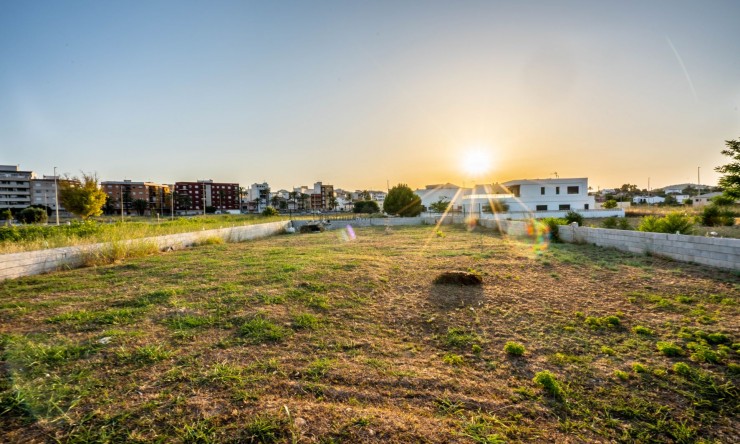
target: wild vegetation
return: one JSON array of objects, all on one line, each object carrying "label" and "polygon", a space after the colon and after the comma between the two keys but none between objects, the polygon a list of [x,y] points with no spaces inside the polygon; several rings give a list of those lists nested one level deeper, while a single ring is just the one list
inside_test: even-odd
[{"label": "wild vegetation", "polygon": [[[739,314],[740,275],[583,245],[552,244],[546,249],[487,231],[423,227],[357,229],[352,242],[334,232],[281,236],[239,244],[213,244],[110,265],[0,282],[0,442],[400,442],[738,442]],[[483,286],[434,285],[433,277],[450,269],[480,274]]]}]

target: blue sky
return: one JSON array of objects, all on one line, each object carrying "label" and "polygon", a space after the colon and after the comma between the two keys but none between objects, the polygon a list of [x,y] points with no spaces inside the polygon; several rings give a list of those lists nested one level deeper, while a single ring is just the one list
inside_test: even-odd
[{"label": "blue sky", "polygon": [[[520,178],[588,176],[594,189],[634,183],[644,187],[696,181],[698,166],[704,183],[717,183],[713,168],[727,161],[720,153],[726,139],[740,138],[740,1],[541,2],[327,1],[298,2],[86,1],[6,1],[0,2],[0,162],[50,175],[54,166],[64,173],[97,172],[102,180],[134,179],[167,182],[208,178],[246,184],[266,180],[279,189],[321,181],[340,187],[385,189],[386,183],[406,182],[413,186],[443,182],[503,181]],[[472,149],[490,153],[491,165],[484,174],[463,171],[461,161]]]}]

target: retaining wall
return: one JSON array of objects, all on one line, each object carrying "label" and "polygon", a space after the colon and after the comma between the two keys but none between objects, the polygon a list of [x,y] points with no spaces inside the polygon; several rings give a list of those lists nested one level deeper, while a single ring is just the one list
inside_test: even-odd
[{"label": "retaining wall", "polygon": [[[111,247],[111,243],[93,244],[0,255],[0,280],[44,273],[66,268],[74,268],[83,265],[87,256]],[[236,242],[265,237],[284,232],[290,221],[281,221],[263,224],[240,226],[196,232],[183,233],[123,241],[125,245],[150,243],[155,245],[160,250],[181,249],[195,244],[206,239],[216,237],[221,238],[228,242]]]},{"label": "retaining wall", "polygon": [[583,227],[575,225],[568,225],[559,227],[559,238],[565,242],[586,243],[613,248],[639,254],[652,254],[684,262],[689,262],[726,269],[740,271],[740,239],[726,238],[714,238],[698,236],[633,231]]}]

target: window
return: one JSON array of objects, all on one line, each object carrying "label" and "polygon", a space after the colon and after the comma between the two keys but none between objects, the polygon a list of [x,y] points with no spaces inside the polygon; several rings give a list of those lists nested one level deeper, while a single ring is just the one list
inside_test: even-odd
[{"label": "window", "polygon": [[570,194],[579,194],[579,186],[568,186],[567,189],[567,193]]},{"label": "window", "polygon": [[545,187],[541,187],[540,191],[541,195],[545,195]]},{"label": "window", "polygon": [[559,210],[570,210],[570,204],[560,204],[559,206]]},{"label": "window", "polygon": [[546,211],[548,210],[548,206],[546,205],[537,205],[536,207],[536,211]]},{"label": "window", "polygon": [[560,193],[560,187],[558,187],[560,186],[556,187],[556,194],[559,195]]},{"label": "window", "polygon": [[584,209],[587,210],[589,209],[589,204],[585,204]]},{"label": "window", "polygon": [[512,194],[516,197],[520,197],[520,186],[518,185],[514,185],[509,188],[509,189]]}]

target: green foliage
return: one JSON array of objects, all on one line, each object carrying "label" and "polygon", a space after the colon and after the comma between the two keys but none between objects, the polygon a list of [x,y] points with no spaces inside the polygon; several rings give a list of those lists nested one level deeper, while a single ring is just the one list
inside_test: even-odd
[{"label": "green foliage", "polygon": [[146,211],[148,208],[148,204],[146,200],[142,199],[135,199],[132,203],[132,205],[134,209],[140,215],[138,216],[143,216]]},{"label": "green foliage", "polygon": [[610,200],[605,201],[602,206],[605,209],[613,209],[618,207],[618,205],[617,201],[613,199],[608,199]]},{"label": "green foliage", "polygon": [[257,316],[247,321],[241,326],[240,331],[241,336],[253,343],[278,342],[283,340],[288,335],[288,331],[282,327],[274,323],[267,319],[262,315],[258,314]]},{"label": "green foliage", "polygon": [[316,329],[319,325],[319,319],[315,315],[308,313],[302,313],[293,317],[293,324],[294,328],[299,329],[303,329],[312,330]]},{"label": "green foliage", "polygon": [[559,226],[567,224],[567,220],[562,218],[558,218],[548,217],[549,218],[544,218],[539,221],[545,224],[549,231],[551,240],[555,241],[559,241]]},{"label": "green foliage", "polygon": [[704,226],[730,226],[734,225],[735,212],[730,208],[725,207],[715,204],[711,204],[704,207],[698,217],[700,222]]},{"label": "green foliage", "polygon": [[389,214],[405,217],[411,217],[418,216],[422,211],[421,198],[415,194],[413,192],[409,186],[405,184],[400,184],[390,189],[384,201],[384,211]]},{"label": "green foliage", "polygon": [[456,354],[448,353],[443,356],[443,362],[446,364],[454,366],[462,366],[464,363],[464,358],[461,356]]},{"label": "green foliage", "polygon": [[504,351],[508,354],[512,356],[519,356],[523,355],[525,351],[525,347],[521,344],[514,342],[508,341],[504,347]]},{"label": "green foliage", "polygon": [[732,197],[725,194],[721,194],[723,195],[719,195],[712,198],[711,201],[714,205],[721,206],[730,206],[735,204],[736,203],[736,199]]},{"label": "green foliage", "polygon": [[279,211],[275,208],[271,206],[267,206],[262,212],[261,214],[264,216],[275,216],[279,215]]},{"label": "green foliage", "polygon": [[557,399],[561,399],[563,395],[563,391],[556,377],[549,371],[546,370],[536,373],[533,379],[533,382],[543,387],[544,390],[553,397]]},{"label": "green foliage", "polygon": [[46,210],[41,208],[35,207],[29,207],[22,210],[18,215],[18,220],[23,223],[28,224],[42,224],[47,222],[48,218],[48,214]]},{"label": "green foliage", "polygon": [[281,442],[285,442],[290,435],[290,425],[288,419],[263,414],[257,416],[249,422],[243,425],[243,439],[239,442],[252,443],[258,443],[269,444]]},{"label": "green foliage", "polygon": [[661,341],[656,343],[656,348],[664,355],[670,357],[680,356],[684,354],[683,349],[679,346],[671,342],[665,342]]},{"label": "green foliage", "polygon": [[98,182],[97,175],[82,173],[82,179],[74,178],[60,181],[59,196],[60,205],[70,212],[85,220],[92,216],[98,216],[102,214],[102,208],[106,200],[106,193],[99,187]]},{"label": "green foliage", "polygon": [[611,229],[630,230],[631,228],[629,221],[625,218],[621,218],[616,216],[612,216],[605,219],[602,223],[602,227],[605,228]]},{"label": "green foliage", "polygon": [[648,336],[653,336],[655,332],[651,329],[643,326],[638,325],[638,326],[633,327],[632,331],[635,333],[639,335]]},{"label": "green foliage", "polygon": [[353,212],[356,213],[379,213],[380,209],[377,202],[370,200],[361,200],[363,201],[358,201],[354,203]]},{"label": "green foliage", "polygon": [[567,224],[570,224],[574,222],[578,223],[579,227],[583,225],[583,216],[575,211],[574,210],[570,210],[565,214],[565,219]]},{"label": "green foliage", "polygon": [[307,368],[305,372],[306,376],[310,379],[317,380],[323,378],[328,372],[331,368],[333,364],[333,360],[326,358],[320,358],[311,362]]},{"label": "green foliage", "polygon": [[584,319],[584,324],[594,329],[615,328],[620,326],[620,321],[619,317],[612,315],[602,317],[595,317],[589,316]]},{"label": "green foliage", "polygon": [[443,213],[448,210],[447,209],[450,203],[446,201],[447,197],[441,197],[438,201],[430,204],[429,207],[430,211],[439,213]]},{"label": "green foliage", "polygon": [[4,220],[9,221],[13,219],[13,217],[12,213],[10,209],[7,208],[5,209],[0,210],[0,219]]},{"label": "green foliage", "polygon": [[693,233],[693,220],[687,215],[680,212],[673,212],[661,218],[654,216],[647,216],[642,219],[638,227],[638,231],[649,232],[668,233],[673,234],[677,233],[682,234],[689,234]]},{"label": "green foliage", "polygon": [[480,337],[476,333],[460,328],[449,328],[444,340],[446,345],[452,347],[466,347],[476,343],[480,343],[481,341]]},{"label": "green foliage", "polygon": [[724,155],[730,157],[731,161],[727,164],[715,168],[715,171],[724,174],[718,181],[719,186],[723,189],[723,193],[730,198],[735,199],[740,199],[740,138],[736,140],[725,140],[726,149],[720,151]]}]

